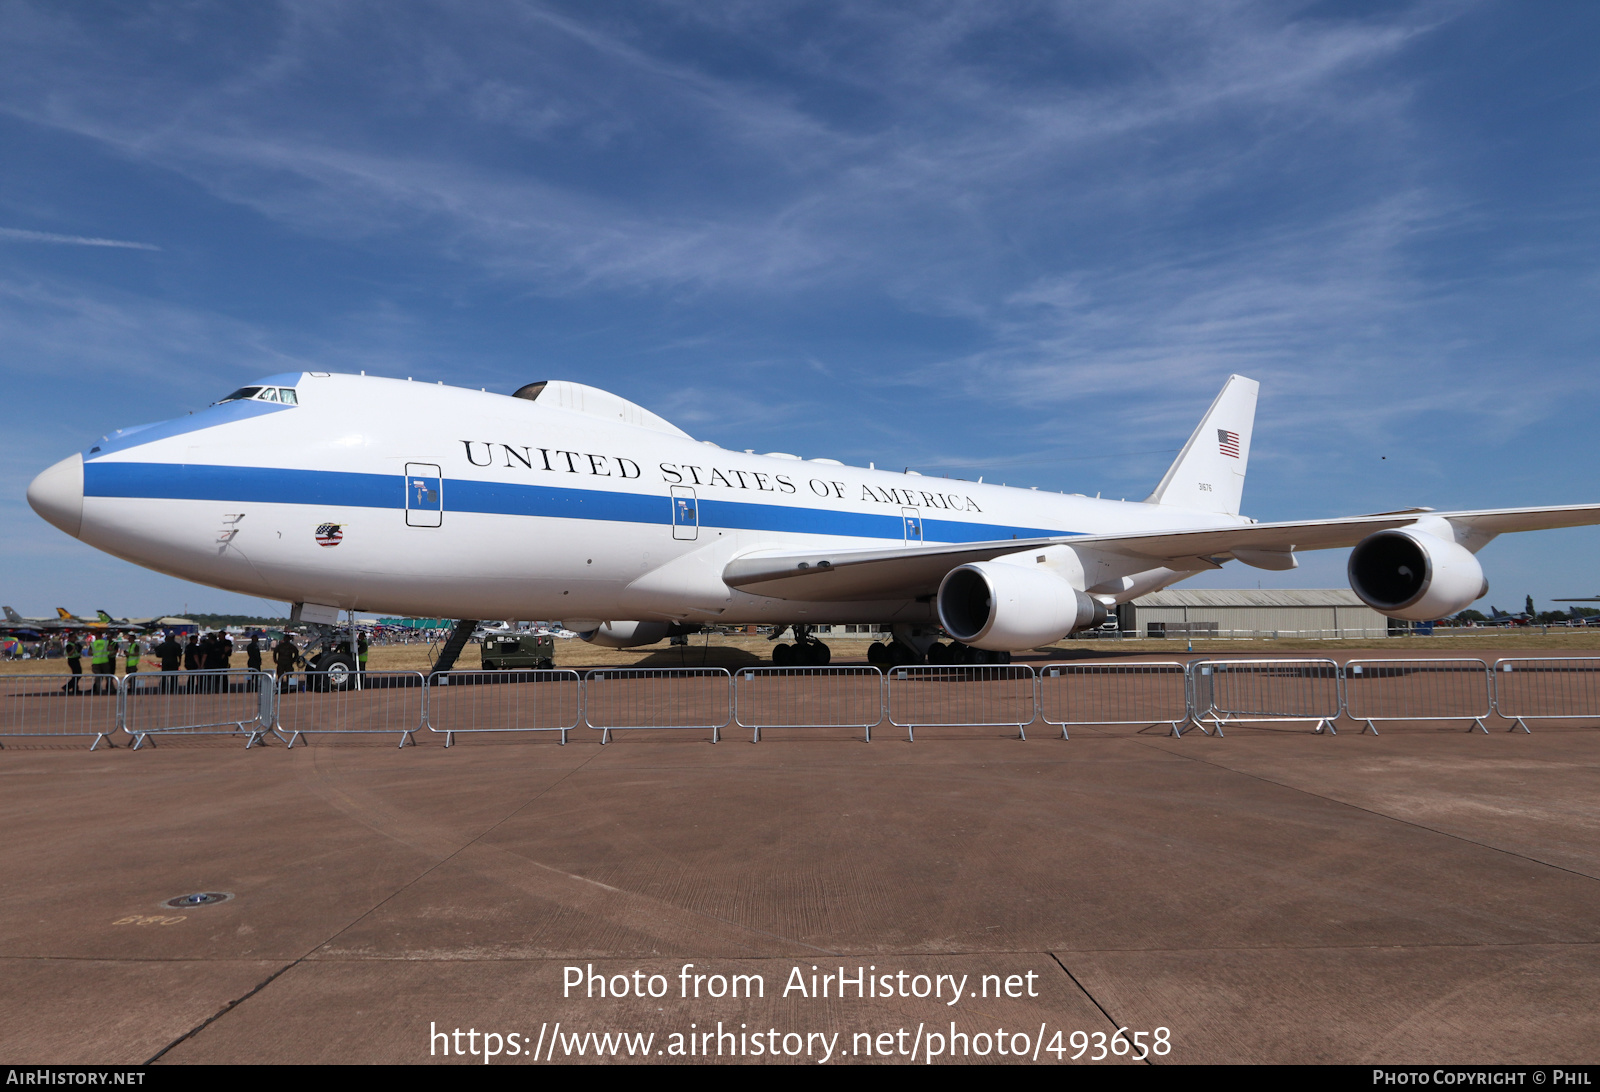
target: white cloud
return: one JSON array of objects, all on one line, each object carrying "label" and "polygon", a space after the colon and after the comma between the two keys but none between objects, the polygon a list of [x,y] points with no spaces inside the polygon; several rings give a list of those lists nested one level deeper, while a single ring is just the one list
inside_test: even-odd
[{"label": "white cloud", "polygon": [[0,227],[0,239],[11,239],[28,242],[155,251],[162,249],[152,244],[103,238],[59,234],[22,229]]},{"label": "white cloud", "polygon": [[[1418,31],[1413,25],[1296,23],[1256,4],[1192,11],[1186,5],[1150,4],[1038,9],[1040,25],[1068,46],[1130,58],[1116,78],[1096,81],[1048,71],[1020,80],[1005,64],[973,58],[975,39],[1006,31],[1013,15],[950,6],[933,18],[872,6],[833,13],[842,27],[776,46],[768,35],[790,12],[763,23],[741,6],[712,9],[753,58],[767,54],[789,80],[724,73],[712,59],[653,49],[618,30],[531,4],[482,15],[416,4],[405,17],[383,10],[376,57],[361,50],[378,12],[359,4],[291,8],[267,50],[230,42],[247,59],[220,78],[111,62],[128,44],[46,16],[22,21],[3,107],[28,120],[99,139],[124,155],[182,173],[221,195],[311,234],[419,245],[550,292],[605,288],[777,291],[893,277],[917,267],[930,295],[982,274],[1003,279],[1011,237],[1039,217],[1134,216],[1226,186],[1254,157],[1184,132],[1249,115],[1267,127],[1245,142],[1275,146],[1275,136],[1310,125],[1390,128],[1391,86],[1352,94],[1343,77],[1390,56]],[[366,81],[347,106],[331,88]]]}]

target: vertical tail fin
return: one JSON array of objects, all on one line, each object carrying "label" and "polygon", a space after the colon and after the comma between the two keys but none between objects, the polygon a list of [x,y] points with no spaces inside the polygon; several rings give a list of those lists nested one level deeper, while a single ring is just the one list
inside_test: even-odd
[{"label": "vertical tail fin", "polygon": [[1251,442],[1259,382],[1237,375],[1231,375],[1168,471],[1145,502],[1233,515],[1239,514]]},{"label": "vertical tail fin", "polygon": [[7,620],[11,622],[19,622],[23,620],[13,608],[9,606],[4,606],[4,612]]}]

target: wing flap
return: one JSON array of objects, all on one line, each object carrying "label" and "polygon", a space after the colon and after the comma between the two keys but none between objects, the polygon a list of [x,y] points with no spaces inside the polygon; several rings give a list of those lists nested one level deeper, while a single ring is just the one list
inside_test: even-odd
[{"label": "wing flap", "polygon": [[727,585],[760,595],[793,600],[842,602],[921,597],[935,592],[946,573],[962,564],[991,559],[1012,552],[1071,540],[1074,536],[1059,538],[1012,539],[973,543],[841,550],[771,551],[741,556],[728,563],[722,575]]}]

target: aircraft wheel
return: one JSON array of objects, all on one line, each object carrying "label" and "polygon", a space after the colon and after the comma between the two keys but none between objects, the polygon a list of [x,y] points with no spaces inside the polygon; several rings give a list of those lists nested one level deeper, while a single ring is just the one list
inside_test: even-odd
[{"label": "aircraft wheel", "polygon": [[869,663],[878,666],[886,666],[892,663],[888,647],[882,642],[874,642],[868,647],[867,658]]},{"label": "aircraft wheel", "polygon": [[914,650],[897,641],[888,647],[894,666],[904,666],[914,664],[919,658]]},{"label": "aircraft wheel", "polygon": [[927,651],[927,662],[931,665],[945,665],[953,662],[952,649],[948,646],[940,642],[935,642]]},{"label": "aircraft wheel", "polygon": [[772,663],[776,666],[784,667],[793,665],[795,661],[794,650],[786,643],[777,643],[772,650]]},{"label": "aircraft wheel", "polygon": [[355,674],[355,663],[351,657],[343,653],[328,653],[318,658],[315,670],[320,676],[318,688],[324,690],[343,691],[353,686]]},{"label": "aircraft wheel", "polygon": [[807,663],[812,666],[826,666],[831,660],[831,648],[822,641],[813,641],[807,647]]}]

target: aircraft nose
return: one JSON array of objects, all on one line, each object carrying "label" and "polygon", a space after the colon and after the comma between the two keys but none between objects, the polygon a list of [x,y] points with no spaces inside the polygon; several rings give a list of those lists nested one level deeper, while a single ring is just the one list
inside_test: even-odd
[{"label": "aircraft nose", "polygon": [[45,469],[32,481],[27,490],[27,500],[36,513],[53,525],[77,538],[82,527],[84,468],[82,454],[75,454]]}]

